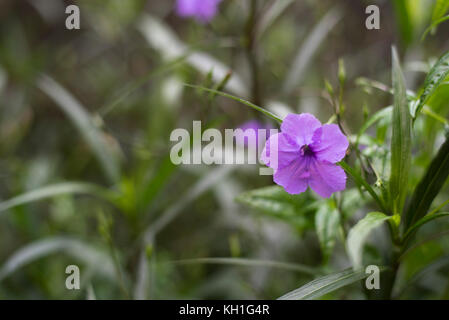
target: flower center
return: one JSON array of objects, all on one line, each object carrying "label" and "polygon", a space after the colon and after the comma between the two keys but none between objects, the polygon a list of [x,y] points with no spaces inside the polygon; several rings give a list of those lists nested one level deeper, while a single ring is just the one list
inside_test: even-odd
[{"label": "flower center", "polygon": [[305,145],[301,147],[301,156],[313,156],[314,154],[313,150],[308,146],[310,145]]}]

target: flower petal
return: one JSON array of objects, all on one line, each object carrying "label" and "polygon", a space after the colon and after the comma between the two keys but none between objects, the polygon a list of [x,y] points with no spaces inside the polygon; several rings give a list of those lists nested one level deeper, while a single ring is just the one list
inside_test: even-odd
[{"label": "flower petal", "polygon": [[287,166],[277,170],[274,175],[274,182],[283,187],[290,194],[299,194],[307,190],[308,185],[307,183],[310,175],[307,169],[309,160],[305,157],[301,157],[294,161],[293,161]]},{"label": "flower petal", "polygon": [[275,170],[280,169],[289,165],[293,161],[300,157],[300,147],[290,136],[283,133],[279,133],[271,136],[267,141],[264,149],[261,155],[261,160],[268,166]]},{"label": "flower petal", "polygon": [[337,124],[326,124],[320,128],[315,131],[313,138],[313,142],[310,146],[319,161],[326,161],[331,163],[335,163],[341,161],[344,157],[348,148],[349,144],[348,140],[345,135],[341,131]]},{"label": "flower petal", "polygon": [[[265,124],[257,120],[251,120],[244,123],[237,128],[242,130],[235,130],[235,139],[237,144],[243,146],[247,146],[251,148],[258,148],[262,149],[271,134],[271,129],[275,129],[269,124]],[[265,135],[262,131],[262,136],[259,137],[260,130],[265,130]],[[255,138],[255,142],[250,139],[254,134]]]},{"label": "flower petal", "polygon": [[321,162],[316,160],[312,160],[309,167],[310,175],[309,182],[309,186],[318,194],[323,197],[328,198],[335,192],[344,190],[346,186],[346,174],[342,168],[332,163],[326,162]]},{"label": "flower petal", "polygon": [[301,146],[312,143],[313,134],[317,129],[321,127],[321,122],[312,115],[307,113],[301,114],[291,114],[287,115],[283,122],[281,126],[281,131],[295,139],[297,143]]},{"label": "flower petal", "polygon": [[222,0],[177,0],[176,11],[179,16],[184,17],[192,16],[196,18],[199,22],[206,23],[210,21],[216,14],[218,10],[218,5]]},{"label": "flower petal", "polygon": [[195,14],[197,11],[197,0],[178,0],[176,4],[176,11],[178,15],[183,17],[187,16],[191,16]]}]

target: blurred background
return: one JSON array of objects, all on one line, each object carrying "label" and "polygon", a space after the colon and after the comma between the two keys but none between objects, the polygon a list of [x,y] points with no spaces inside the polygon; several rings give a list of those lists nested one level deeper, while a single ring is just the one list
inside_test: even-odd
[{"label": "blurred background", "polygon": [[[344,85],[345,120],[350,131],[358,131],[368,115],[391,104],[392,98],[382,85],[391,86],[391,46],[395,44],[400,52],[409,90],[418,90],[430,64],[449,48],[449,23],[443,24],[422,42],[421,37],[430,23],[435,2],[431,0],[364,1],[360,0],[223,0],[214,19],[207,23],[176,15],[175,1],[149,0],[0,0],[0,299],[273,299],[310,281],[323,271],[342,270],[350,265],[341,240],[334,240],[332,252],[324,253],[315,230],[316,196],[309,192],[296,198],[279,192],[276,206],[269,207],[264,202],[264,189],[254,196],[243,192],[273,185],[272,177],[258,175],[259,166],[175,166],[170,160],[170,133],[178,127],[192,131],[192,120],[201,120],[203,128],[235,128],[249,120],[270,121],[238,102],[184,86],[184,82],[219,89],[261,105],[277,114],[309,112],[325,122],[335,113],[327,91],[339,85],[339,62],[345,66]],[[440,270],[414,286],[400,298],[449,298],[448,275]],[[412,256],[404,277],[411,277],[421,264],[443,255],[449,249],[444,238],[436,240]],[[80,30],[67,30],[65,8],[72,3],[80,7],[81,26]],[[81,273],[81,290],[66,290],[67,265],[78,265]],[[371,3],[380,7],[380,30],[367,30],[365,9]],[[356,284],[351,289],[327,295],[329,299],[365,298]],[[448,86],[432,103],[442,117],[447,118]],[[369,205],[355,191],[345,199],[362,214]],[[423,140],[431,141],[440,138],[429,130],[441,125],[426,121],[422,126]],[[430,142],[420,146],[431,155],[435,150]],[[447,223],[442,222],[432,228],[447,229]],[[425,166],[429,161],[426,157],[417,159]],[[441,200],[447,200],[447,185]],[[256,197],[258,201],[246,201],[248,197]]]}]

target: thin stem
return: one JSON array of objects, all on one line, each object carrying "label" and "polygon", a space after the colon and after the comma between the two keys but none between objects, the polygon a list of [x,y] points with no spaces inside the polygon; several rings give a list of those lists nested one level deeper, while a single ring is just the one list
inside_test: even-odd
[{"label": "thin stem", "polygon": [[252,92],[252,99],[256,105],[260,105],[262,101],[261,96],[259,80],[259,74],[258,57],[257,57],[255,36],[257,5],[257,0],[251,0],[250,7],[250,12],[246,23],[245,32],[245,53],[248,60],[249,65],[251,74]]},{"label": "thin stem", "polygon": [[[343,123],[342,110],[344,94],[344,90],[342,86],[340,86],[338,98],[338,102],[334,101],[336,100],[333,96],[329,95],[329,100],[334,110],[334,114],[333,116],[336,120],[336,122],[343,134],[348,137],[351,135],[351,132],[345,127]],[[362,168],[362,177],[366,180],[366,173],[370,170],[374,172],[379,181],[379,177],[373,167],[369,160],[365,158],[366,164],[363,160],[363,156],[360,151],[358,147],[358,141],[355,144],[349,141],[351,151],[354,150],[356,157],[360,163]]]},{"label": "thin stem", "polygon": [[447,200],[444,202],[436,208],[429,213],[428,214],[428,215],[432,215],[436,213],[446,205],[449,204],[449,200]]},{"label": "thin stem", "polygon": [[351,175],[357,184],[363,186],[368,192],[378,205],[383,212],[388,213],[387,209],[384,203],[378,196],[376,193],[368,183],[359,175],[358,175],[356,171],[343,161],[336,163],[340,166],[350,175]]},{"label": "thin stem", "polygon": [[337,199],[337,196],[334,196],[334,202],[338,211],[340,216],[339,221],[340,227],[342,230],[344,240],[346,241],[347,236],[347,232],[345,227],[344,214],[342,207],[343,200],[343,196],[344,195],[340,194],[341,195],[340,199]]},{"label": "thin stem", "polygon": [[109,248],[111,252],[111,256],[112,256],[116,271],[119,282],[120,288],[124,295],[126,299],[130,299],[130,296],[124,282],[124,279],[120,264],[117,253],[115,249],[115,247],[111,238],[108,241]]}]

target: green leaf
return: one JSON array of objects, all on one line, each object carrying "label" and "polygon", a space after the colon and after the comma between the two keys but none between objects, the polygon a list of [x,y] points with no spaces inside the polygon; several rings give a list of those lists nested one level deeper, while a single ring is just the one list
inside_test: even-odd
[{"label": "green leaf", "polygon": [[424,41],[428,34],[435,31],[438,26],[442,23],[448,20],[449,20],[449,15],[442,17],[432,23],[425,31],[422,36],[421,41]]},{"label": "green leaf", "polygon": [[323,254],[324,260],[327,261],[332,253],[338,234],[340,217],[338,210],[332,208],[328,205],[323,205],[317,212],[315,218],[315,224],[316,230]]},{"label": "green leaf", "polygon": [[263,14],[258,23],[257,22],[256,37],[255,35],[256,40],[260,39],[265,33],[274,23],[285,11],[290,5],[294,3],[294,0],[278,0],[273,3]]},{"label": "green leaf", "polygon": [[26,245],[18,250],[1,265],[0,272],[0,281],[6,278],[22,267],[35,261],[51,254],[62,252],[71,256],[84,263],[93,269],[97,271],[98,274],[109,277],[111,279],[115,279],[114,265],[110,257],[106,253],[79,240],[65,237],[52,237],[41,240],[38,240]]},{"label": "green leaf", "polygon": [[163,159],[162,163],[158,166],[156,170],[148,181],[144,182],[139,189],[138,198],[138,210],[143,211],[156,198],[158,194],[165,185],[177,167],[178,166],[174,165],[169,156],[168,156]]},{"label": "green leaf", "polygon": [[277,186],[271,186],[246,192],[238,196],[236,200],[241,203],[246,205],[256,210],[258,210],[271,217],[282,220],[297,228],[299,231],[309,226],[309,220],[306,214],[311,211],[315,210],[315,203],[305,193],[303,196],[291,195],[284,191],[283,187]]},{"label": "green leaf", "polygon": [[449,0],[436,0],[432,16],[432,24],[434,23],[444,16],[449,9]]},{"label": "green leaf", "polygon": [[[414,33],[415,28],[414,27],[410,6],[408,1],[404,0],[393,0],[393,4],[397,21],[399,25],[399,29],[401,36],[403,42],[408,45],[413,41]],[[417,0],[412,0],[415,1]]]},{"label": "green leaf", "polygon": [[347,242],[347,248],[349,256],[352,262],[354,268],[358,268],[362,266],[363,248],[366,240],[369,235],[374,229],[378,227],[385,221],[392,218],[392,216],[388,216],[382,213],[378,212],[370,212],[354,226],[350,231],[348,235]]},{"label": "green leaf", "polygon": [[423,91],[413,112],[413,116],[415,120],[421,110],[425,104],[435,91],[443,82],[449,73],[449,50],[439,59],[431,69],[428,74],[426,78],[424,83],[424,87]]},{"label": "green leaf", "polygon": [[368,183],[367,181],[360,176],[360,174],[343,161],[338,163],[336,163],[340,166],[353,178],[355,182],[359,187],[363,186],[377,203],[379,206],[383,211],[387,211],[384,202],[379,198],[377,194]]},{"label": "green leaf", "polygon": [[369,275],[364,272],[364,270],[357,270],[355,271],[351,268],[343,271],[324,276],[316,279],[301,287],[282,296],[277,300],[309,300],[318,298],[324,295],[333,291],[361,280],[365,278]]},{"label": "green leaf", "polygon": [[269,111],[250,102],[232,95],[216,90],[207,88],[200,86],[195,85],[185,84],[185,86],[202,90],[215,94],[234,100],[250,107],[260,112],[276,121],[280,123],[282,123],[282,119],[281,119]]},{"label": "green leaf", "polygon": [[443,213],[429,214],[427,215],[422,218],[407,230],[406,234],[404,236],[404,241],[407,241],[414,233],[418,231],[418,229],[429,222],[430,222],[436,219],[447,217],[449,216],[449,212],[441,212]]},{"label": "green leaf", "polygon": [[57,196],[64,194],[85,194],[94,195],[109,201],[113,201],[114,197],[110,191],[98,186],[92,184],[71,182],[66,182],[45,186],[20,195],[6,201],[0,202],[0,213],[17,206],[22,205],[40,200]]},{"label": "green leaf", "polygon": [[64,88],[50,77],[46,76],[42,76],[38,82],[38,87],[50,97],[63,111],[73,123],[78,130],[97,158],[110,181],[114,183],[118,181],[120,177],[120,172],[119,159],[116,153],[114,153],[110,145],[108,145],[103,132],[97,128],[91,116],[81,104]]},{"label": "green leaf", "polygon": [[289,72],[285,79],[282,90],[285,95],[291,94],[293,90],[299,86],[307,73],[306,70],[310,66],[315,54],[321,45],[321,44],[325,42],[327,35],[331,32],[342,17],[342,12],[338,5],[334,7],[328,11],[328,12],[311,31],[298,51],[293,62],[290,65]]},{"label": "green leaf", "polygon": [[415,189],[410,202],[408,209],[404,218],[404,224],[405,230],[408,230],[410,227],[427,214],[430,207],[433,201],[445,183],[449,175],[449,138],[447,138],[445,142],[441,147],[438,153],[432,161],[425,174]]},{"label": "green leaf", "polygon": [[407,190],[411,159],[411,118],[406,93],[405,82],[399,62],[399,59],[396,51],[393,47],[392,51],[393,69],[394,108],[393,109],[392,133],[391,150],[391,164],[390,187],[390,191],[392,202],[393,213],[400,214],[403,207]]}]

